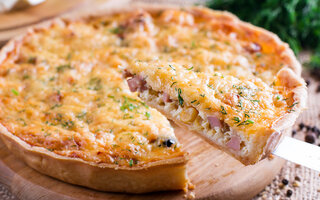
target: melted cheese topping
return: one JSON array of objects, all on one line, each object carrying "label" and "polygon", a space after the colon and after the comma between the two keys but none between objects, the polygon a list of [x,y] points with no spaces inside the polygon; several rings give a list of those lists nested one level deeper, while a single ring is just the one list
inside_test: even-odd
[{"label": "melted cheese topping", "polygon": [[175,63],[144,62],[138,61],[129,67],[130,72],[138,74],[141,77],[145,77],[146,82],[146,86],[157,92],[163,92],[169,95],[171,100],[176,101],[179,107],[181,112],[191,107],[196,108],[200,115],[207,121],[207,116],[213,116],[217,117],[239,134],[244,135],[256,134],[264,135],[273,133],[272,126],[275,121],[287,113],[292,112],[296,103],[292,103],[292,99],[288,100],[291,93],[284,90],[279,90],[271,88],[259,78],[252,77],[243,79],[217,72],[213,75],[209,73],[195,72]]},{"label": "melted cheese topping", "polygon": [[98,163],[109,163],[124,166],[132,166],[141,165],[154,161],[172,158],[184,155],[175,137],[171,126],[167,119],[154,109],[150,108],[134,94],[130,92],[118,69],[116,61],[106,61],[104,56],[112,60],[118,56],[108,56],[108,52],[105,48],[112,48],[110,42],[116,36],[97,31],[90,25],[80,23],[67,26],[54,25],[49,29],[39,31],[25,37],[23,43],[17,47],[17,54],[12,53],[6,61],[1,65],[0,75],[0,122],[12,133],[31,145],[42,147],[57,154],[74,158],[80,158],[86,161]]},{"label": "melted cheese topping", "polygon": [[[1,65],[0,74],[0,122],[11,132],[31,145],[43,147],[57,154],[99,163],[103,162],[130,166],[183,155],[167,120],[155,110],[147,107],[136,95],[130,93],[120,74],[123,68],[127,67],[134,60],[145,62],[156,61],[162,66],[171,63],[181,71],[180,79],[174,88],[187,88],[189,83],[182,83],[183,76],[197,77],[204,76],[200,91],[189,96],[197,95],[201,106],[206,109],[213,105],[204,103],[213,96],[219,109],[222,105],[227,113],[232,113],[226,121],[232,124],[237,116],[241,122],[246,121],[246,111],[256,123],[268,127],[275,114],[278,116],[287,111],[286,107],[294,105],[294,102],[285,102],[286,94],[282,94],[270,88],[279,69],[287,65],[283,57],[277,55],[280,50],[275,48],[271,41],[260,42],[259,34],[253,34],[224,22],[224,15],[212,16],[198,9],[189,10],[167,10],[160,12],[149,13],[143,10],[71,22],[58,22],[46,29],[40,29],[25,36],[23,40]],[[181,93],[187,105],[193,101],[182,89]],[[156,72],[165,74],[178,73],[168,68]],[[274,96],[280,105],[275,107]],[[174,74],[165,76],[170,78]],[[247,126],[238,126],[240,129]],[[250,127],[256,127],[250,123]]]}]

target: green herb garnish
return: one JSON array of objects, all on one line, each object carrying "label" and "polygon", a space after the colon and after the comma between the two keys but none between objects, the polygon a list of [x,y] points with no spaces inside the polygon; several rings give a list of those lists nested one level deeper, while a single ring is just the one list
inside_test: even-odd
[{"label": "green herb garnish", "polygon": [[261,101],[259,100],[251,100],[249,101],[259,103]]},{"label": "green herb garnish", "polygon": [[11,91],[14,95],[19,96],[19,92],[17,90],[13,89]]},{"label": "green herb garnish", "polygon": [[184,101],[183,98],[181,96],[181,91],[182,93],[181,88],[178,88],[178,98],[179,104],[182,108],[183,106]]},{"label": "green herb garnish", "polygon": [[234,123],[240,123],[241,119],[240,121],[239,117],[235,117],[232,119],[236,122]]},{"label": "green herb garnish", "polygon": [[91,78],[88,84],[89,84],[89,85],[88,89],[92,90],[96,90],[97,91],[101,89],[102,89],[103,85],[102,87],[102,80],[100,78],[94,77],[96,78]]},{"label": "green herb garnish", "polygon": [[207,84],[208,87],[214,90],[213,85]]},{"label": "green herb garnish", "polygon": [[69,129],[73,129],[75,125],[73,121],[69,120],[67,121],[65,121],[61,123],[62,127]]},{"label": "green herb garnish", "polygon": [[290,108],[291,108],[298,104],[300,102],[295,102],[291,105],[287,107]]},{"label": "green herb garnish", "polygon": [[238,124],[237,126],[247,125],[251,124],[255,124],[253,123],[255,122],[249,119],[246,120]]},{"label": "green herb garnish", "polygon": [[169,67],[175,71],[176,71],[176,70],[173,66],[169,64]]},{"label": "green herb garnish", "polygon": [[176,81],[172,83],[170,87],[171,87],[178,82],[176,82]]},{"label": "green herb garnish", "polygon": [[68,64],[64,65],[61,65],[57,67],[57,72],[61,73],[62,72],[63,72],[67,69],[71,69],[72,67]]},{"label": "green herb garnish", "polygon": [[84,112],[78,114],[75,116],[79,119],[83,119],[87,114],[88,113],[84,111]]},{"label": "green herb garnish", "polygon": [[193,69],[194,67],[193,66],[189,68],[187,68],[188,71],[189,69],[189,71]]},{"label": "green herb garnish", "polygon": [[224,107],[222,105],[221,107],[221,111],[220,112],[225,115],[227,114],[227,113]]},{"label": "green herb garnish", "polygon": [[62,106],[62,104],[56,104],[54,105],[49,109],[53,110],[54,109]]},{"label": "green herb garnish", "polygon": [[147,120],[149,120],[151,116],[152,115],[148,112],[145,112],[145,116],[147,117]]},{"label": "green herb garnish", "polygon": [[196,46],[195,41],[192,41],[191,47],[192,49],[196,48]]},{"label": "green herb garnish", "polygon": [[123,33],[124,29],[121,27],[116,27],[109,30],[109,31],[114,34],[119,34]]},{"label": "green herb garnish", "polygon": [[36,64],[36,62],[37,58],[33,56],[31,56],[29,57],[27,62],[30,64]]}]

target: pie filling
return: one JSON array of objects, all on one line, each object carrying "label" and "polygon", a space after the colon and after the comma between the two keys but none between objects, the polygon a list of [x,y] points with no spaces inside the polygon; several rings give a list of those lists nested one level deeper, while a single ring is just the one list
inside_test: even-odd
[{"label": "pie filling", "polygon": [[241,155],[247,154],[246,144],[247,142],[244,138],[240,137],[228,124],[218,118],[218,114],[216,115],[208,115],[198,110],[194,107],[186,104],[182,107],[179,103],[179,100],[175,100],[170,97],[167,93],[156,91],[147,85],[146,81],[141,77],[137,75],[133,75],[125,71],[124,76],[125,78],[130,77],[127,81],[129,87],[131,92],[139,91],[139,95],[144,101],[152,103],[156,108],[162,110],[166,113],[170,113],[170,118],[178,121],[182,123],[190,128],[190,130],[205,134],[207,138],[208,137],[214,140],[220,146],[228,148],[236,154]]}]

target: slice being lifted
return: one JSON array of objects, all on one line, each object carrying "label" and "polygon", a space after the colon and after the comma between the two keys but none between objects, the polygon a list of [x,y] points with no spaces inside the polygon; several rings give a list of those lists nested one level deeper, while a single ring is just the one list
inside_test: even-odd
[{"label": "slice being lifted", "polygon": [[224,75],[218,72],[212,75],[207,73],[195,72],[175,63],[148,62],[138,61],[129,67],[126,76],[131,77],[127,81],[131,91],[139,91],[139,95],[146,103],[155,108],[180,125],[198,133],[238,159],[245,164],[253,164],[269,153],[275,146],[280,138],[282,129],[291,126],[301,105],[301,98],[296,93],[304,93],[304,84],[291,70],[285,69],[281,70],[275,80],[274,87],[270,87],[259,78],[251,77],[246,79],[242,79],[229,75]]},{"label": "slice being lifted", "polygon": [[273,150],[284,130],[288,130],[292,125],[304,107],[307,94],[305,84],[301,76],[301,66],[288,46],[275,35],[262,29],[241,21],[230,13],[210,10],[204,8],[195,7],[182,10],[170,9],[143,20],[134,20],[141,23],[142,29],[135,30],[124,28],[125,38],[136,34],[149,27],[147,22],[153,21],[157,28],[155,32],[145,34],[145,39],[149,39],[145,46],[155,40],[150,50],[143,57],[136,53],[134,61],[126,67],[125,76],[133,76],[127,80],[131,91],[138,91],[145,102],[154,107],[181,126],[193,130],[235,157],[245,164],[254,164]]}]

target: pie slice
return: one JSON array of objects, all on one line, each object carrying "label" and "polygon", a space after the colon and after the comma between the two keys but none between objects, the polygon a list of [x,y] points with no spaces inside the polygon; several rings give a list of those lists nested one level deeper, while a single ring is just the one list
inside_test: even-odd
[{"label": "pie slice", "polygon": [[260,79],[252,77],[245,79],[240,79],[234,76],[228,75],[218,72],[211,74],[195,72],[175,63],[149,62],[137,61],[129,67],[127,72],[128,78],[127,82],[132,92],[138,91],[141,99],[151,106],[155,108],[179,125],[200,134],[222,149],[231,154],[245,164],[253,164],[272,151],[280,138],[283,129],[293,125],[294,120],[301,107],[303,97],[299,96],[304,94],[304,82],[300,79],[289,69],[285,69],[281,70],[275,80],[275,85],[278,89],[273,88],[269,86]]},{"label": "pie slice", "polygon": [[282,132],[291,127],[299,114],[304,108],[307,94],[304,80],[300,77],[301,67],[288,45],[280,41],[278,37],[267,31],[242,22],[231,14],[202,8],[189,8],[182,10],[168,10],[153,18],[159,28],[155,36],[158,45],[164,45],[163,51],[151,52],[144,57],[137,57],[124,69],[124,75],[132,92],[138,92],[141,99],[181,126],[198,133],[209,141],[230,154],[245,164],[253,164],[265,157],[273,150],[281,138]]},{"label": "pie slice", "polygon": [[58,20],[46,27],[34,29],[22,37],[14,40],[2,49],[0,56],[0,127],[1,137],[8,148],[28,165],[42,173],[69,183],[80,185],[99,190],[117,192],[140,193],[165,190],[177,190],[186,189],[188,181],[186,172],[187,154],[183,152],[180,145],[168,120],[156,110],[147,106],[136,94],[131,93],[119,70],[110,62],[104,65],[102,60],[96,57],[103,49],[96,43],[105,44],[100,41],[101,37],[108,41],[108,35],[104,35],[89,24],[81,22],[69,24],[65,21]]}]

